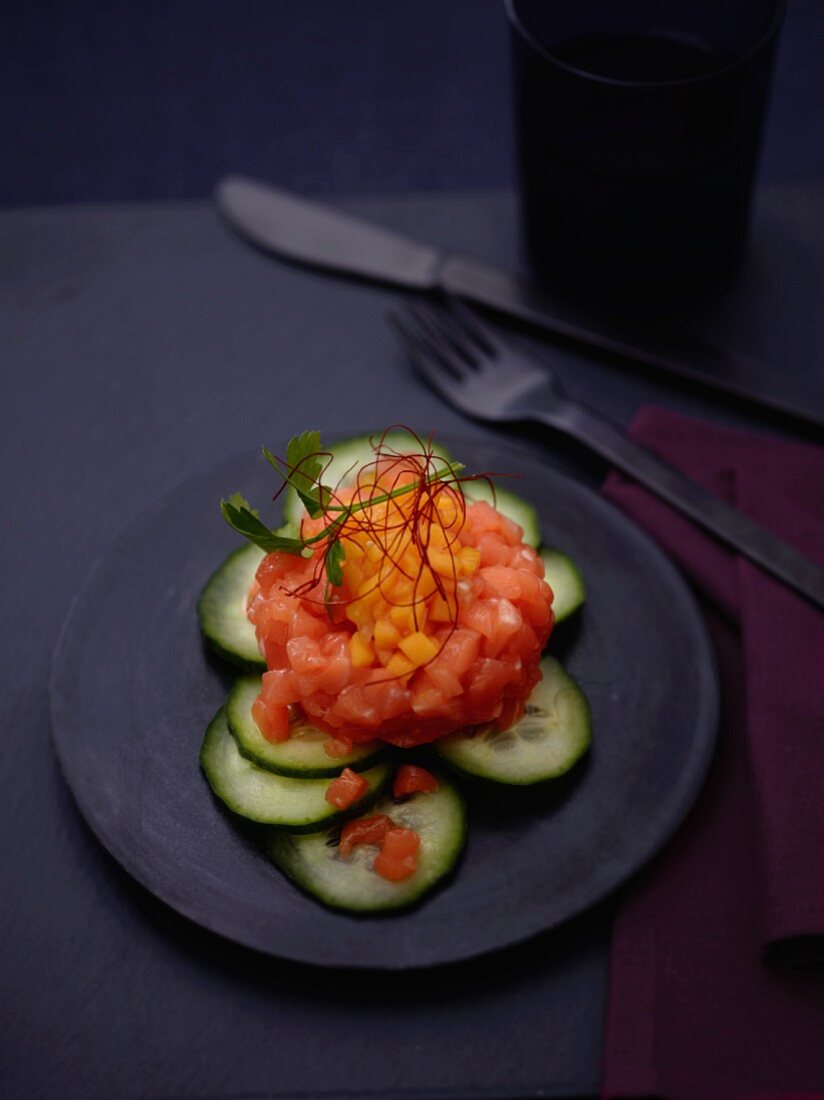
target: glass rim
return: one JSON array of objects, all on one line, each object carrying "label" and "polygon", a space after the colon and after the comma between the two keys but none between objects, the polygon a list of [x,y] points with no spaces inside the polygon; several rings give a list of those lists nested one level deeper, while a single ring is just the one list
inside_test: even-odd
[{"label": "glass rim", "polygon": [[764,32],[757,38],[752,46],[738,56],[713,70],[687,77],[651,80],[638,80],[610,77],[579,68],[563,60],[542,45],[526,27],[516,11],[517,0],[504,0],[504,6],[511,28],[518,33],[527,46],[549,63],[570,75],[600,84],[634,89],[678,87],[710,82],[742,68],[761,52],[776,36],[786,13],[788,0],[774,0],[774,10]]}]

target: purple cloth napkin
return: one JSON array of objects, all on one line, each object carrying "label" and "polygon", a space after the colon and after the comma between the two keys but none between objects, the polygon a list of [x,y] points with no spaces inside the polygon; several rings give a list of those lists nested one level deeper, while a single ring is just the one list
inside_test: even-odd
[{"label": "purple cloth napkin", "polygon": [[[718,751],[703,792],[682,830],[656,861],[628,889],[619,910],[613,935],[604,1073],[604,1096],[731,1097],[824,1095],[824,969],[786,964],[812,961],[824,943],[824,615],[740,557],[729,552],[641,488],[611,474],[604,492],[652,535],[679,564],[700,597],[718,660],[722,687],[722,709]],[[721,428],[660,409],[643,409],[631,429],[632,436],[819,562],[824,561],[824,449]]]}]

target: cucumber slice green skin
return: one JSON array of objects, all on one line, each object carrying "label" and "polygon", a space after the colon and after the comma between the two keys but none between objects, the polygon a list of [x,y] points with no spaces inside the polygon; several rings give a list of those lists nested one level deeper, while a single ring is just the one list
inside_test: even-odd
[{"label": "cucumber slice green skin", "polygon": [[221,657],[239,667],[250,670],[267,668],[259,650],[254,628],[246,615],[246,599],[248,591],[264,553],[256,546],[248,543],[231,553],[209,579],[204,587],[197,604],[198,621],[206,644]]},{"label": "cucumber slice green skin", "polygon": [[353,747],[353,752],[343,757],[329,758],[323,747],[331,735],[316,728],[304,720],[293,722],[290,740],[273,744],[264,737],[251,714],[251,706],[260,691],[261,679],[258,675],[237,678],[230,691],[225,706],[226,719],[241,754],[257,766],[283,776],[306,779],[331,778],[337,776],[344,767],[363,772],[375,765],[385,754],[385,745],[378,743]]},{"label": "cucumber slice green skin", "polygon": [[508,730],[498,731],[492,725],[471,733],[455,733],[435,743],[433,748],[440,759],[458,772],[470,777],[512,786],[527,786],[551,780],[568,772],[586,752],[591,742],[591,717],[588,701],[579,687],[554,658],[545,656],[541,663],[543,679],[534,689],[523,718]]},{"label": "cucumber slice green skin", "polygon": [[[334,487],[347,475],[348,471],[356,472],[359,467],[373,460],[375,456],[370,440],[381,438],[378,434],[372,437],[368,436],[354,437],[337,442],[329,448],[333,457],[323,476],[324,483]],[[304,513],[304,508],[295,490],[289,485],[284,496],[284,516],[286,523],[297,528]],[[404,432],[390,432],[385,438],[386,446],[396,448],[400,453],[412,447],[410,436]],[[434,445],[432,454],[447,461],[451,461],[451,456],[444,448]],[[344,484],[348,483],[349,478],[345,478]]]},{"label": "cucumber slice green skin", "polygon": [[469,502],[486,501],[499,512],[519,525],[523,530],[523,542],[536,549],[540,544],[541,540],[540,526],[537,512],[534,507],[525,500],[508,490],[497,485],[493,489],[487,481],[476,481],[463,484],[464,495]]},{"label": "cucumber slice green skin", "polygon": [[336,830],[331,830],[306,836],[272,832],[266,841],[269,854],[278,867],[302,890],[330,908],[352,912],[378,912],[395,911],[417,904],[452,872],[457,863],[466,840],[466,813],[463,799],[455,788],[442,774],[438,774],[439,791],[427,794],[420,793],[399,804],[390,798],[382,799],[370,812],[387,814],[400,826],[412,828],[421,836],[417,871],[407,879],[397,883],[388,882],[371,869],[378,847],[359,845],[345,861],[338,854]]},{"label": "cucumber slice green skin", "polygon": [[206,729],[200,753],[200,764],[215,795],[234,813],[251,821],[296,832],[311,832],[338,824],[353,816],[359,816],[387,789],[392,771],[388,763],[379,764],[362,775],[370,787],[362,799],[347,811],[340,811],[325,800],[325,795],[329,785],[329,779],[298,779],[276,775],[269,771],[257,767],[239,753],[222,708]]},{"label": "cucumber slice green skin", "polygon": [[552,607],[556,624],[566,620],[582,606],[586,598],[586,590],[582,575],[574,562],[566,555],[555,549],[543,549],[540,554],[545,570],[545,578],[553,590],[554,598]]}]

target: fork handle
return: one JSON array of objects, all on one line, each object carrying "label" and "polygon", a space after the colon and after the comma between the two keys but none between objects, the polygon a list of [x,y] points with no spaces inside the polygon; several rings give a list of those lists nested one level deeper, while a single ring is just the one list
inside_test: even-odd
[{"label": "fork handle", "polygon": [[619,429],[584,407],[565,402],[557,411],[532,410],[530,418],[548,425],[573,437],[726,543],[824,609],[824,569],[693,481],[676,468],[632,440]]}]

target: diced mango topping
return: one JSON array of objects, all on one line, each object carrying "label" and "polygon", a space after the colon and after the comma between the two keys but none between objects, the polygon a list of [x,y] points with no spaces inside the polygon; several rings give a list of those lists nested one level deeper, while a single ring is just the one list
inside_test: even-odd
[{"label": "diced mango topping", "polygon": [[340,612],[356,629],[348,643],[352,668],[384,667],[393,676],[407,676],[436,657],[441,643],[434,636],[446,624],[458,621],[457,584],[477,571],[481,552],[459,540],[465,517],[459,489],[447,486],[432,494],[423,509],[417,491],[388,496],[402,484],[416,482],[415,471],[392,468],[384,479],[379,471],[370,484],[360,479],[358,491],[360,501],[378,498],[376,504],[367,506],[368,521],[342,526],[345,555],[342,565],[343,583],[340,587]]}]

